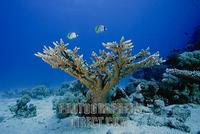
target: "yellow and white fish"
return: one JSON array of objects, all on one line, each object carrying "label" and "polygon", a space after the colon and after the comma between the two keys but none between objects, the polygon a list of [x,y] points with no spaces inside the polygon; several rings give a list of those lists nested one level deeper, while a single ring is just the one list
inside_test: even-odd
[{"label": "yellow and white fish", "polygon": [[95,32],[97,33],[101,33],[107,31],[108,29],[103,25],[97,25],[95,28]]},{"label": "yellow and white fish", "polygon": [[69,32],[67,35],[67,38],[71,40],[77,38],[79,35],[77,33],[73,32]]}]

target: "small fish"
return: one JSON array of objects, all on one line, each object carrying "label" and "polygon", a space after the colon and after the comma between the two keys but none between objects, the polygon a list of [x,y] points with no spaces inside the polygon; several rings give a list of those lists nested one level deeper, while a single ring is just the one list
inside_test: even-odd
[{"label": "small fish", "polygon": [[103,25],[97,25],[95,28],[95,32],[97,33],[101,33],[107,31],[108,29]]},{"label": "small fish", "polygon": [[67,34],[67,38],[71,40],[77,38],[79,35],[78,34],[74,32],[71,32]]}]

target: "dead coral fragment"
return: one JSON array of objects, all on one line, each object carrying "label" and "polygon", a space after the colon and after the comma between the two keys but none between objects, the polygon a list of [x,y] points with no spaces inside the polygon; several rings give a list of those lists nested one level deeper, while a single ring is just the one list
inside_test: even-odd
[{"label": "dead coral fragment", "polygon": [[92,52],[92,64],[89,65],[83,58],[83,55],[78,55],[78,49],[80,48],[76,47],[72,50],[68,49],[67,46],[69,44],[64,44],[63,40],[60,40],[60,42],[54,42],[55,48],[48,47],[50,48],[45,47],[43,53],[38,53],[34,55],[38,56],[53,67],[58,68],[64,71],[74,77],[78,79],[88,88],[92,90],[95,99],[94,102],[106,102],[108,93],[112,88],[113,86],[117,84],[120,79],[125,76],[131,74],[138,69],[149,67],[156,65],[158,65],[163,62],[162,58],[159,58],[160,54],[157,52],[151,55],[148,48],[144,50],[141,50],[137,55],[132,55],[132,50],[133,46],[131,40],[125,40],[123,36],[119,43],[113,42],[103,43],[103,46],[109,51],[99,51],[99,56],[96,52]]}]

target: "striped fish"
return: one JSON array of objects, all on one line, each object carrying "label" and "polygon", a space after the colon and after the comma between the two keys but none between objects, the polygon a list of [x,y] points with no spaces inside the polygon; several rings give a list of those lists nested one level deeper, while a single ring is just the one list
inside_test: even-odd
[{"label": "striped fish", "polygon": [[67,34],[67,38],[71,40],[77,38],[79,35],[78,34],[74,32],[71,32]]},{"label": "striped fish", "polygon": [[95,28],[95,32],[97,33],[101,33],[107,31],[107,28],[103,25],[97,25]]}]

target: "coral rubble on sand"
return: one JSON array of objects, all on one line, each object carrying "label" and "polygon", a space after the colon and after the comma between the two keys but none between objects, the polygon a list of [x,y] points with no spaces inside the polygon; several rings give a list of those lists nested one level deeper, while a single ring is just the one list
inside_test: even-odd
[{"label": "coral rubble on sand", "polygon": [[28,104],[30,101],[31,100],[29,96],[22,96],[21,98],[17,100],[16,104],[9,107],[10,111],[15,114],[13,115],[16,117],[22,117],[26,118],[33,117],[37,115],[36,106],[32,104],[29,104],[28,106]]},{"label": "coral rubble on sand", "polygon": [[189,127],[185,124],[186,120],[191,116],[191,113],[187,106],[175,106],[167,107],[155,105],[158,109],[159,106],[160,112],[162,109],[162,113],[159,113],[159,116],[157,113],[153,115],[151,111],[145,112],[145,110],[139,113],[136,113],[130,116],[130,119],[138,123],[136,124],[140,126],[142,125],[145,125],[159,127],[165,126],[176,129],[187,132],[189,132],[191,131]]}]

